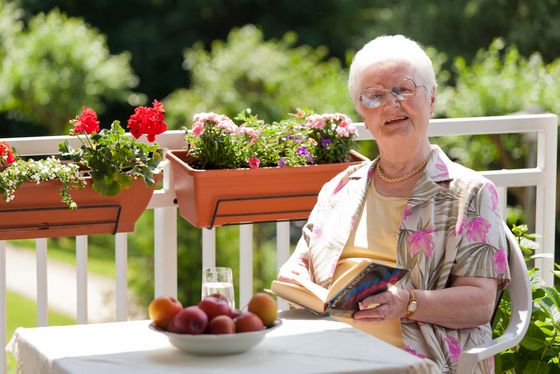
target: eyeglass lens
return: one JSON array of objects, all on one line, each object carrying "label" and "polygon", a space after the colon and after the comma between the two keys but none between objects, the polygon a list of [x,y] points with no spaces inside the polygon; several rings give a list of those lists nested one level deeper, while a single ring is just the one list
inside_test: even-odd
[{"label": "eyeglass lens", "polygon": [[414,96],[416,92],[416,84],[410,79],[403,79],[396,83],[391,89],[387,89],[380,87],[369,87],[363,90],[360,98],[364,106],[368,108],[376,108],[382,105],[385,101],[387,97],[386,93],[389,92],[399,101],[404,101]]}]

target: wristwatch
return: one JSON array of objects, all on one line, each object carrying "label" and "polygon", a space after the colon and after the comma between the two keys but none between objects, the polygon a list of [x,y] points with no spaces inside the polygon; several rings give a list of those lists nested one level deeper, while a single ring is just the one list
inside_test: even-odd
[{"label": "wristwatch", "polygon": [[406,317],[407,319],[411,318],[414,313],[416,312],[417,308],[417,301],[414,293],[413,290],[410,289],[408,290],[409,294],[409,301],[407,307],[407,313]]}]

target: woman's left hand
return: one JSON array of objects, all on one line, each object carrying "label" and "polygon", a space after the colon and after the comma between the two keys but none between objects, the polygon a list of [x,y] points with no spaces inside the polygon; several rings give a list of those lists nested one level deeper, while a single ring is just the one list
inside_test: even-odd
[{"label": "woman's left hand", "polygon": [[393,286],[386,291],[364,298],[359,304],[359,310],[353,314],[353,319],[364,322],[380,322],[386,320],[399,319],[405,316],[409,299],[409,291]]}]

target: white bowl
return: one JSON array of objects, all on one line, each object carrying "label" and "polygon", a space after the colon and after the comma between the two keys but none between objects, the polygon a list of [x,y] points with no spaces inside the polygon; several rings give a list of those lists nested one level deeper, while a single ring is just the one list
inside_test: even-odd
[{"label": "white bowl", "polygon": [[266,334],[280,326],[283,322],[278,319],[273,326],[260,331],[229,334],[203,334],[197,335],[172,333],[160,329],[151,323],[149,326],[152,330],[166,335],[173,346],[182,351],[190,354],[201,355],[221,355],[241,353],[246,351],[257,345],[264,339]]}]

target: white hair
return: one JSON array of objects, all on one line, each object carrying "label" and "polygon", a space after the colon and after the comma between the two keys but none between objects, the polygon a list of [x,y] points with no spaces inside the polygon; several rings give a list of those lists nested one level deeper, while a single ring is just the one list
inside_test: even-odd
[{"label": "white hair", "polygon": [[361,50],[357,52],[350,67],[348,86],[350,95],[358,112],[361,113],[359,99],[362,88],[361,83],[362,74],[370,67],[378,63],[397,60],[402,60],[408,62],[412,67],[417,75],[418,83],[424,86],[430,95],[437,85],[432,62],[420,45],[416,42],[402,35],[396,35],[386,36],[377,37],[363,46]]}]

